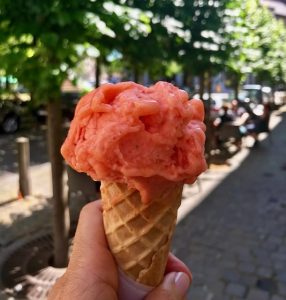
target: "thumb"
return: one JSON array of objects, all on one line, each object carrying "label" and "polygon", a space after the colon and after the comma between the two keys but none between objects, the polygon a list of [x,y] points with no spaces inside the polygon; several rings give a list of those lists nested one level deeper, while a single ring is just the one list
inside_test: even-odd
[{"label": "thumb", "polygon": [[150,293],[145,299],[146,300],[183,300],[185,297],[189,287],[191,283],[190,278],[186,273],[182,272],[172,272],[167,274],[164,278],[163,282]]}]

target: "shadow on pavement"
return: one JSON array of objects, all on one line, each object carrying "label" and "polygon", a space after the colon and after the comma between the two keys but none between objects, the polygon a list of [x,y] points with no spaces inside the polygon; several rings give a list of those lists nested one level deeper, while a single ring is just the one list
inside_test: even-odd
[{"label": "shadow on pavement", "polygon": [[0,134],[0,176],[2,172],[17,172],[17,148],[16,141],[17,137],[24,136],[29,138],[30,142],[30,149],[31,153],[30,158],[31,166],[38,164],[44,163],[48,161],[48,156],[47,143],[46,130],[38,129],[40,128],[28,131],[22,131],[15,134]]},{"label": "shadow on pavement", "polygon": [[50,203],[44,199],[40,199],[34,198],[30,200],[21,200],[13,201],[12,205],[2,206],[1,211],[2,216],[0,224],[0,251],[7,247],[19,239],[24,239],[28,237],[34,233],[44,228],[51,228],[52,222],[52,208]]},{"label": "shadow on pavement", "polygon": [[282,297],[276,299],[286,299],[286,274],[285,270],[286,258],[286,175],[286,121],[284,112],[284,119],[272,132],[270,141],[268,137],[256,148],[252,150],[247,158],[241,163],[240,167],[233,172],[193,211],[178,225],[173,242],[175,254],[185,261],[192,270],[194,277],[193,285],[189,294],[189,299],[203,300],[210,299],[214,300],[229,299],[269,299],[275,295]]}]

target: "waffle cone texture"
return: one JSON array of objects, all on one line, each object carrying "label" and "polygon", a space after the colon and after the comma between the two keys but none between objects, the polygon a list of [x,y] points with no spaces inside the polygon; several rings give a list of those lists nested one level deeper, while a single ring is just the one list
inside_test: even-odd
[{"label": "waffle cone texture", "polygon": [[161,195],[147,204],[142,204],[139,192],[134,189],[129,189],[126,184],[102,181],[101,190],[103,205],[103,217],[105,232],[109,245],[111,251],[119,267],[129,277],[142,284],[155,287],[160,284],[163,278],[169,253],[171,240],[176,223],[178,206],[180,206],[183,185],[179,184],[166,189]]}]

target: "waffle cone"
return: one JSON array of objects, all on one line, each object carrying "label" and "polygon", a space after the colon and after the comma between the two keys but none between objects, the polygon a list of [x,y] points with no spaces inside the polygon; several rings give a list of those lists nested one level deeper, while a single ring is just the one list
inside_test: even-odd
[{"label": "waffle cone", "polygon": [[103,217],[106,236],[112,253],[119,267],[130,277],[139,283],[151,286],[156,286],[162,281],[166,266],[171,240],[177,217],[177,210],[181,202],[182,184],[175,185],[166,190],[159,196],[146,205],[141,202],[140,194],[137,190],[128,188],[126,184],[110,182],[102,182],[101,187],[101,191],[103,203]]}]

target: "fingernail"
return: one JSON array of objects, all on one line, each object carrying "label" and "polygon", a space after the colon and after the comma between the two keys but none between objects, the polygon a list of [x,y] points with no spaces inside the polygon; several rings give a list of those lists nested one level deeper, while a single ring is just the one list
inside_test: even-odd
[{"label": "fingernail", "polygon": [[190,280],[188,275],[183,272],[180,272],[176,274],[175,281],[175,285],[178,292],[180,296],[185,296],[185,295],[187,292],[190,285]]},{"label": "fingernail", "polygon": [[183,272],[180,272],[176,273],[175,272],[167,274],[164,280],[163,285],[165,289],[174,291],[177,296],[182,297],[186,294],[190,285],[190,280],[188,276],[188,275]]}]

